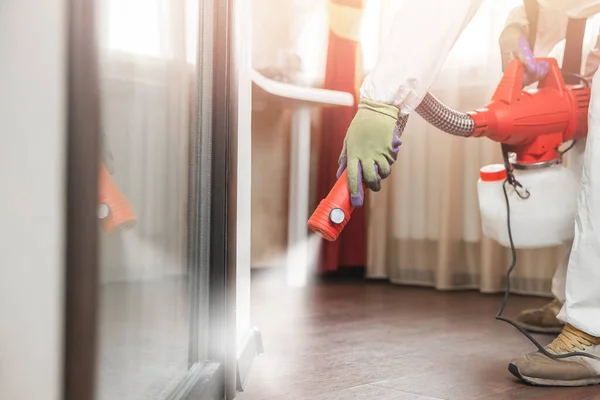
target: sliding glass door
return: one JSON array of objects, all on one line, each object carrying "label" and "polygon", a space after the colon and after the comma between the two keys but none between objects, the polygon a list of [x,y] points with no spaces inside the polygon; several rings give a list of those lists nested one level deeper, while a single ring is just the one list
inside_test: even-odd
[{"label": "sliding glass door", "polygon": [[[67,338],[72,327],[82,326],[81,315],[86,308],[89,312],[88,325],[93,323],[94,330],[83,340],[91,346],[78,349],[67,341],[67,358],[95,359],[89,383],[97,400],[224,399],[231,379],[233,349],[229,333],[236,331],[231,307],[235,286],[232,274],[235,269],[228,255],[227,228],[231,223],[228,216],[229,123],[228,0],[94,0],[87,0],[90,8],[82,7],[71,15],[71,24],[78,24],[70,33],[71,71],[79,71],[70,77],[70,117],[77,119],[78,104],[97,110],[94,129],[79,123],[69,127],[69,137],[92,150],[87,157],[76,157],[69,165],[68,179],[74,179],[84,168],[97,189],[94,226],[79,227],[69,235],[68,247],[76,246],[84,235],[97,241],[94,251],[74,257],[68,269],[68,285],[75,285],[87,267],[89,291],[85,296],[71,287],[66,303],[82,301],[79,313],[67,313]],[[71,202],[77,202],[86,187],[72,185]],[[83,37],[91,47],[94,27],[97,46],[83,54]],[[88,24],[73,22],[84,14],[91,18]],[[75,79],[76,74],[88,76],[88,83]],[[76,398],[74,394],[67,389],[66,398]],[[87,129],[86,141],[80,134]],[[97,162],[93,156],[94,149],[99,156]],[[84,85],[94,90],[81,91]]]}]

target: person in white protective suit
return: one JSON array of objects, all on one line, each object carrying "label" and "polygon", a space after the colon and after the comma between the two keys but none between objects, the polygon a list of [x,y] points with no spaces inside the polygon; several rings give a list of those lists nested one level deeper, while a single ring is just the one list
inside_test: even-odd
[{"label": "person in white protective suit", "polygon": [[[440,71],[456,40],[478,10],[483,0],[405,0],[395,19],[390,33],[383,43],[383,50],[375,67],[366,77],[360,91],[361,98],[358,111],[348,129],[339,162],[339,174],[346,169],[352,204],[357,207],[363,206],[362,184],[374,191],[379,191],[382,180],[389,175],[401,145],[400,136],[409,114],[417,107]],[[564,302],[557,318],[565,324],[558,337],[545,348],[550,353],[561,356],[570,353],[582,353],[600,358],[600,73],[596,72],[592,81],[592,95],[589,111],[589,129],[583,164],[575,225],[575,236],[568,262]],[[510,361],[508,370],[521,380],[535,385],[569,386],[600,384],[600,359],[581,356],[558,359],[548,357],[540,352],[534,352]],[[563,13],[572,18],[587,18],[600,12],[600,0],[539,0],[540,9]],[[543,74],[543,69],[532,59],[521,59],[529,75]]]},{"label": "person in white protective suit", "polygon": [[[565,255],[558,265],[552,281],[552,292],[554,299],[543,307],[536,309],[525,310],[518,315],[516,319],[519,325],[532,332],[539,333],[560,333],[565,325],[556,317],[565,301],[566,270],[573,241],[565,243],[566,251]],[[555,57],[560,65],[563,59],[566,32],[569,17],[565,10],[547,9],[542,9],[539,17],[535,48],[533,50],[534,57]],[[524,5],[512,9],[505,27],[501,34],[499,42],[504,69],[514,54],[513,45],[516,39],[529,36],[529,23]],[[580,73],[590,85],[593,76],[600,65],[600,37],[597,25],[593,26],[588,25],[584,39]],[[567,166],[580,178],[583,158],[585,147],[585,140],[579,140],[567,155]]]}]

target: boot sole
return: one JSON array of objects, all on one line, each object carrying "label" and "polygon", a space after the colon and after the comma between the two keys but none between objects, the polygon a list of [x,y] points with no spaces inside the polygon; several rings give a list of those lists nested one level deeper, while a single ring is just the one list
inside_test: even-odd
[{"label": "boot sole", "polygon": [[541,327],[527,324],[520,321],[517,321],[522,328],[528,331],[533,333],[548,334],[559,334],[563,331],[563,326],[549,327]]},{"label": "boot sole", "polygon": [[562,380],[546,379],[529,377],[524,375],[520,373],[519,368],[514,364],[510,362],[508,369],[512,375],[530,385],[535,386],[558,387],[579,387],[596,385],[600,384],[600,376],[592,378],[583,379],[577,380]]}]

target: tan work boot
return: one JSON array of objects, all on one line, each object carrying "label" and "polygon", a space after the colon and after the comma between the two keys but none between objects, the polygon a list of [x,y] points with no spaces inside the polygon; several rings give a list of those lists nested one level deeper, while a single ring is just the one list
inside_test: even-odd
[{"label": "tan work boot", "polygon": [[[513,360],[509,365],[508,369],[514,376],[532,385],[547,386],[584,386],[600,384],[600,361],[588,357],[578,356],[556,360],[548,357],[539,352],[534,352]],[[570,325],[566,325],[560,335],[550,344],[546,347],[547,351],[553,354],[564,354],[576,352],[584,352],[600,358],[600,338],[594,337]]]},{"label": "tan work boot", "polygon": [[517,323],[530,332],[539,333],[550,333],[557,334],[561,332],[564,324],[556,318],[563,305],[558,300],[554,299],[553,301],[540,308],[527,310],[522,311],[516,318]]}]

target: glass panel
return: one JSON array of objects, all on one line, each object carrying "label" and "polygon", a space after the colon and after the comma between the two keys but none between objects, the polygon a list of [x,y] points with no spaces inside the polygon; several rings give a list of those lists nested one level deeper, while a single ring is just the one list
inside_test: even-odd
[{"label": "glass panel", "polygon": [[[101,249],[99,358],[97,396],[98,400],[164,399],[180,384],[193,364],[205,358],[205,342],[198,327],[208,326],[206,301],[208,290],[206,262],[200,264],[197,209],[208,210],[196,179],[203,160],[210,152],[200,151],[197,126],[203,119],[196,117],[196,59],[198,16],[198,2],[191,0],[98,0],[99,6],[101,92],[103,145],[98,216],[101,229]],[[202,97],[210,100],[210,92]],[[210,58],[210,51],[203,56]]]}]

